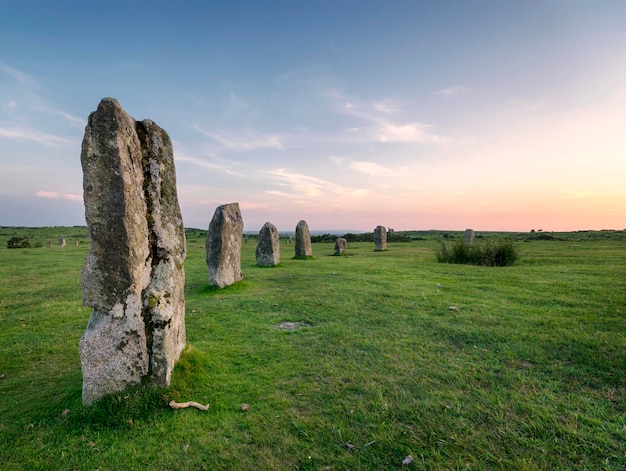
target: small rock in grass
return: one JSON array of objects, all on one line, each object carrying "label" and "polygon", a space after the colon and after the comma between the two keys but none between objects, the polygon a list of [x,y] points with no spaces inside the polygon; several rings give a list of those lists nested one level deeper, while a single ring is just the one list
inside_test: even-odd
[{"label": "small rock in grass", "polygon": [[242,402],[241,406],[240,406],[242,411],[247,411],[249,408],[249,404],[243,403]]},{"label": "small rock in grass", "polygon": [[451,311],[457,311],[460,309],[456,306],[449,306],[448,310],[449,309]]},{"label": "small rock in grass", "polygon": [[410,465],[408,464],[412,463],[413,459],[411,455],[407,455],[403,461],[402,460],[402,465],[405,466]]}]

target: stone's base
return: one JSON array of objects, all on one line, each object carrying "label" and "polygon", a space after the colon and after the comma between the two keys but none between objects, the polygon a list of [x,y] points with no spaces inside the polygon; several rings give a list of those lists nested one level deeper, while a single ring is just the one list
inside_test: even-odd
[{"label": "stone's base", "polygon": [[143,319],[135,314],[138,310],[131,308],[125,311],[120,305],[115,307],[116,313],[104,313],[94,310],[89,321],[87,328],[79,343],[79,351],[81,359],[83,376],[83,387],[82,394],[83,404],[89,405],[104,395],[121,392],[130,387],[141,384],[142,380],[149,370],[149,360]]},{"label": "stone's base", "polygon": [[347,240],[341,237],[336,239],[335,243],[334,252],[336,255],[340,255],[345,253],[345,251],[347,244]]}]

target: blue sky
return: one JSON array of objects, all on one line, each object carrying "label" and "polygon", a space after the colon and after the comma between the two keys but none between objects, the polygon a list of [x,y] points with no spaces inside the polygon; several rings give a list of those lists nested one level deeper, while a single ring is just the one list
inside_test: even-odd
[{"label": "blue sky", "polygon": [[180,202],[186,226],[206,228],[217,205],[239,201],[247,230],[258,230],[266,220],[289,232],[304,218],[312,230],[341,229],[370,231],[379,224],[397,229],[561,230],[626,228],[626,1],[483,1],[151,2],[0,1],[0,225],[84,225],[80,146],[87,118],[103,97],[114,96],[134,119],[152,119],[168,132],[174,144]]}]

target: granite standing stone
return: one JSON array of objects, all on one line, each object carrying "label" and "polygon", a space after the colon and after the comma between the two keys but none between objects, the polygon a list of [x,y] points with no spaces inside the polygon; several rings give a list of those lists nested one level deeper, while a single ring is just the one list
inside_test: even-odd
[{"label": "granite standing stone", "polygon": [[463,244],[471,246],[474,245],[475,241],[475,233],[473,229],[466,229],[464,234],[463,243]]},{"label": "granite standing stone", "polygon": [[260,231],[258,243],[256,249],[256,265],[268,267],[275,266],[280,263],[280,243],[278,230],[274,225],[269,222],[266,222]]},{"label": "granite standing stone", "polygon": [[206,242],[206,260],[210,285],[222,288],[241,280],[243,276],[241,269],[241,256],[243,221],[238,203],[231,203],[217,207],[209,226]]},{"label": "granite standing stone", "polygon": [[345,253],[346,246],[348,241],[344,238],[340,237],[336,239],[335,243],[334,252],[336,255],[340,255]]},{"label": "granite standing stone", "polygon": [[310,232],[306,221],[302,220],[296,225],[295,236],[295,258],[306,258],[312,256],[312,252]]},{"label": "granite standing stone", "polygon": [[81,159],[83,174],[85,213],[91,244],[82,275],[83,303],[94,310],[79,345],[83,376],[83,403],[87,405],[107,394],[120,392],[129,387],[148,382],[160,387],[168,387],[174,365],[185,345],[184,262],[186,255],[185,233],[178,202],[172,144],[167,133],[150,120],[137,122],[124,111],[116,100],[106,97],[89,117],[82,145]]},{"label": "granite standing stone", "polygon": [[374,235],[375,251],[382,251],[387,249],[387,232],[386,227],[378,225],[374,231]]}]

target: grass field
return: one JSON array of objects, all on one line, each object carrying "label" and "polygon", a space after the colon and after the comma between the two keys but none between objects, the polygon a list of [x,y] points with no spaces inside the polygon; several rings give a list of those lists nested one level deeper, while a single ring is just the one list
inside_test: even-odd
[{"label": "grass field", "polygon": [[[293,245],[282,245],[282,264],[274,268],[255,267],[253,239],[243,246],[242,258],[244,281],[220,291],[208,286],[203,234],[189,234],[186,268],[186,314],[188,346],[168,390],[139,389],[104,399],[89,409],[81,406],[81,376],[78,343],[91,312],[81,304],[80,272],[89,247],[85,228],[0,229],[0,470],[186,470],[190,469],[319,470],[419,469],[626,470],[626,241],[621,233],[573,233],[546,240],[518,241],[521,259],[515,266],[503,268],[440,264],[435,260],[439,236],[433,233],[412,242],[390,243],[386,252],[374,252],[372,243],[349,242],[346,256],[333,256],[333,243],[313,244],[313,259],[293,261]],[[43,248],[7,249],[5,240],[17,234],[43,243]],[[168,409],[168,399],[209,403],[209,411]],[[296,331],[278,328],[283,322],[300,322]],[[58,248],[56,237],[66,237],[68,247]],[[410,454],[414,462],[404,467],[401,461]],[[53,238],[53,248],[45,248],[46,238]]]}]

